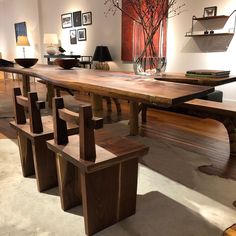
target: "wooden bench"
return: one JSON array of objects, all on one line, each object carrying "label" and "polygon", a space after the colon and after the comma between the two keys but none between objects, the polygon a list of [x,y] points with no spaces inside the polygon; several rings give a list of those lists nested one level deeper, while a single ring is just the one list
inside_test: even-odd
[{"label": "wooden bench", "polygon": [[[203,118],[211,118],[216,120],[222,123],[225,127],[227,131],[229,137],[230,145],[230,157],[236,157],[236,105],[231,103],[223,102],[221,103],[207,100],[199,99],[194,99],[177,106],[168,109],[164,109],[164,110],[176,112],[186,114]],[[203,166],[198,168],[203,172],[208,174],[221,175],[217,169],[213,166]],[[146,114],[149,107],[156,109],[163,109],[158,107],[142,104],[140,108],[142,111],[142,122],[145,123],[147,115]]]},{"label": "wooden bench", "polygon": [[[23,176],[26,177],[35,174],[37,183],[38,191],[43,191],[53,187],[57,186],[57,178],[56,165],[54,155],[52,151],[47,148],[46,141],[53,138],[53,123],[52,116],[45,116],[41,118],[40,110],[45,108],[45,102],[38,101],[38,97],[36,92],[32,92],[28,93],[28,98],[22,96],[20,88],[13,88],[13,102],[15,121],[10,122],[10,125],[17,131],[17,135],[20,154],[22,170]],[[70,135],[78,132],[78,128],[73,127],[69,131]],[[26,119],[26,115],[25,108],[29,111],[29,119]]]},{"label": "wooden bench", "polygon": [[[47,141],[48,147],[57,154],[57,164],[59,187],[60,192],[62,209],[65,210],[79,204],[83,203],[83,211],[85,222],[85,228],[86,234],[91,235],[135,213],[136,205],[138,162],[139,158],[147,153],[148,147],[124,138],[111,136],[111,132],[99,130],[94,135],[94,129],[100,129],[103,125],[103,119],[92,117],[92,110],[90,105],[83,105],[79,107],[79,113],[74,113],[64,108],[63,98],[54,98],[53,106],[54,124],[55,133],[54,140]],[[66,122],[73,122],[80,125],[79,134],[68,137],[66,133]]]},{"label": "wooden bench", "polygon": [[233,225],[224,231],[223,236],[236,236],[236,224]]}]

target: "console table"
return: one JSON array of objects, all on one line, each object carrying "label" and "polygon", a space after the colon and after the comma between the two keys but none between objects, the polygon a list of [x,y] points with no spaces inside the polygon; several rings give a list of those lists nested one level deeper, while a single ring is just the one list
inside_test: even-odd
[{"label": "console table", "polygon": [[71,55],[59,54],[57,55],[44,55],[44,58],[47,58],[47,63],[48,65],[52,65],[54,63],[50,60],[52,59],[65,58],[72,58],[78,60],[78,65],[79,65],[84,68],[88,65],[91,70],[92,62],[92,56],[87,56],[75,55]]}]

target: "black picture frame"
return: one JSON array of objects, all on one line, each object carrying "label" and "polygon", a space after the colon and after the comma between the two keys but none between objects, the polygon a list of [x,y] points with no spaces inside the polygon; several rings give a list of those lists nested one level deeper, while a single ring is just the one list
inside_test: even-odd
[{"label": "black picture frame", "polygon": [[65,13],[67,14],[62,14],[61,17],[61,24],[63,29],[67,28],[71,28],[73,26],[72,19],[72,13]]},{"label": "black picture frame", "polygon": [[15,23],[14,25],[15,29],[16,43],[17,41],[18,36],[27,36],[27,31],[26,22],[18,22],[20,23]]},{"label": "black picture frame", "polygon": [[82,20],[83,26],[86,25],[92,25],[92,12],[86,12],[82,14]]},{"label": "black picture frame", "polygon": [[73,23],[74,27],[77,27],[82,26],[82,22],[81,17],[82,13],[81,15],[81,11],[75,11],[77,12],[73,12]]},{"label": "black picture frame", "polygon": [[87,39],[87,37],[86,28],[80,28],[82,29],[78,29],[77,32],[77,40],[80,41],[86,41]]},{"label": "black picture frame", "polygon": [[70,30],[70,42],[73,46],[73,44],[77,44],[77,41],[76,30]]},{"label": "black picture frame", "polygon": [[213,7],[208,7],[204,8],[203,18],[204,17],[212,17],[217,15],[217,6],[211,6]]}]

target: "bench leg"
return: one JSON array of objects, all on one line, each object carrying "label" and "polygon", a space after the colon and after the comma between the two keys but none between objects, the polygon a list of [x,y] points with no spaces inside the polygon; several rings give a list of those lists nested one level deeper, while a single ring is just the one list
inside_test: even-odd
[{"label": "bench leg", "polygon": [[80,174],[78,168],[69,162],[62,158],[60,154],[57,154],[56,160],[57,164],[58,182],[60,196],[61,202],[61,206],[63,210],[67,210],[71,208],[81,204],[82,203],[81,188],[81,183]]},{"label": "bench leg", "polygon": [[24,177],[30,176],[35,174],[33,158],[32,145],[30,140],[20,133],[18,133],[17,136],[19,148],[20,156],[22,171]]},{"label": "bench leg", "polygon": [[122,163],[91,173],[85,173],[81,175],[83,211],[84,215],[85,224],[85,228],[86,234],[91,235],[135,213],[136,207],[137,179],[138,167],[138,158]]},{"label": "bench leg", "polygon": [[220,177],[227,178],[236,179],[236,175],[233,171],[234,168],[231,168],[236,165],[236,120],[232,117],[223,117],[218,115],[218,116],[214,114],[209,114],[207,117],[217,120],[222,123],[223,123],[227,131],[229,137],[230,147],[230,154],[229,159],[226,165],[225,164],[221,165],[217,163],[217,165],[209,165],[201,166],[197,169],[202,172],[206,174],[212,175],[216,175]]},{"label": "bench leg", "polygon": [[49,189],[53,187],[57,186],[57,177],[55,155],[52,151],[47,148],[46,141],[44,140],[34,140],[33,145],[32,144],[33,150],[34,164],[37,183],[39,193],[40,192]]},{"label": "bench leg", "polygon": [[116,106],[117,113],[120,114],[122,112],[120,103],[118,98],[112,98]]},{"label": "bench leg", "polygon": [[138,117],[139,113],[139,106],[137,102],[132,102],[131,100],[130,105],[130,134],[131,136],[135,136],[138,135],[139,131],[139,121]]},{"label": "bench leg", "polygon": [[102,116],[103,113],[103,109],[102,96],[96,94],[92,94],[92,104],[94,116],[98,116],[96,117]]}]

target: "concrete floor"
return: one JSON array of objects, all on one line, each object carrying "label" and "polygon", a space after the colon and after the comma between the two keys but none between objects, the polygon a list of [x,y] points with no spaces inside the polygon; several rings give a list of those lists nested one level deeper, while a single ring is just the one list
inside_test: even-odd
[{"label": "concrete floor", "polygon": [[[144,157],[144,161],[153,158],[160,158],[157,149],[160,153],[165,152],[167,165],[169,161],[175,162],[175,169],[178,169],[178,173],[182,175],[182,179],[191,180],[194,187],[190,188],[183,184],[175,181],[150,169],[140,163],[139,170],[139,174],[137,204],[137,210],[136,214],[96,234],[97,235],[113,235],[120,236],[127,235],[164,236],[168,235],[175,236],[221,236],[223,231],[235,222],[235,211],[231,204],[235,197],[231,189],[235,189],[236,185],[235,181],[220,178],[213,176],[208,176],[197,171],[196,167],[206,161],[204,157],[181,149],[162,140],[152,140],[148,138],[134,137],[141,142],[149,145],[151,149],[148,155]],[[0,146],[1,153],[0,164],[0,207],[1,211],[0,218],[0,235],[15,235],[20,236],[43,235],[85,235],[83,218],[81,205],[67,212],[63,212],[60,208],[60,202],[57,188],[39,194],[36,189],[36,183],[34,178],[23,178],[21,172],[18,150],[16,140],[4,139],[0,139]],[[113,129],[125,133],[128,126],[123,122],[117,124],[105,125],[109,130]],[[214,195],[218,195],[221,201],[214,200]],[[179,158],[179,154],[184,152],[185,155]]]}]

